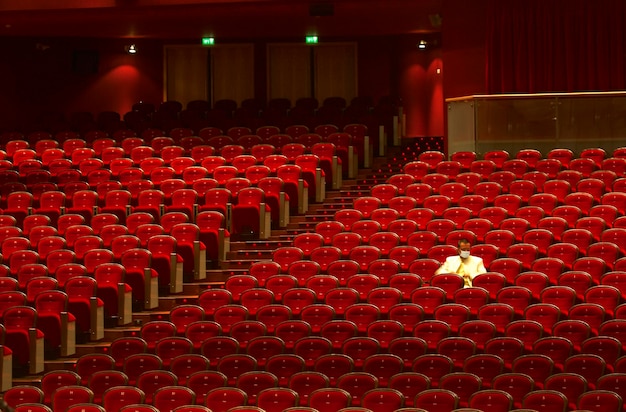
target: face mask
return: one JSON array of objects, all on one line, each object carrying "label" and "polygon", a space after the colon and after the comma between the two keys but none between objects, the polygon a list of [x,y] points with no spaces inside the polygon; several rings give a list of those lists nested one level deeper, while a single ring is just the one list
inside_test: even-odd
[{"label": "face mask", "polygon": [[467,251],[463,250],[465,251],[460,251],[460,257],[464,259],[468,258],[470,255],[470,251]]}]

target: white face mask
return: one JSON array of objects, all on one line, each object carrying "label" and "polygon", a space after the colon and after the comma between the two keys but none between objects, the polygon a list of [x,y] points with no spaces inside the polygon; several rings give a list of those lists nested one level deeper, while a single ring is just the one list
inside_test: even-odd
[{"label": "white face mask", "polygon": [[460,252],[460,257],[464,259],[468,258],[470,255],[470,251],[463,250],[461,251]]}]

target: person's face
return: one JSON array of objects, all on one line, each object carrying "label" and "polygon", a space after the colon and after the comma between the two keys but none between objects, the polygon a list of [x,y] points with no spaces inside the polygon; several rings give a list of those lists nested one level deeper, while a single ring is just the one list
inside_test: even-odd
[{"label": "person's face", "polygon": [[468,243],[460,243],[458,248],[460,256],[465,259],[465,258],[469,257],[471,245]]}]

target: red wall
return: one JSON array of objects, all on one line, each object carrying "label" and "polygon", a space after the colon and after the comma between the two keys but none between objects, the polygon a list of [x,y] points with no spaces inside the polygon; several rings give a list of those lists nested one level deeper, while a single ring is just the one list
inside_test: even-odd
[{"label": "red wall", "polygon": [[125,53],[123,44],[108,44],[103,45],[100,49],[99,70],[97,74],[84,76],[81,87],[75,88],[73,98],[68,102],[67,113],[84,110],[96,113],[105,110],[113,110],[122,114],[130,111],[134,102],[145,101],[157,103],[163,100],[163,82],[162,47],[160,43],[142,43],[140,55],[129,55]]},{"label": "red wall", "polygon": [[444,97],[449,98],[486,93],[486,36],[485,29],[487,14],[487,0],[480,0],[469,2],[462,0],[447,0],[443,2],[442,51],[442,58],[446,65],[443,85]]},{"label": "red wall", "polygon": [[443,66],[441,58],[441,51],[438,44],[434,44],[437,39],[430,39],[430,44],[427,49],[421,50],[416,47],[423,36],[416,35],[402,37],[399,42],[399,92],[402,99],[406,116],[406,137],[443,136],[443,109],[444,105],[442,92],[443,76]]},{"label": "red wall", "polygon": [[[480,0],[469,2],[462,0],[447,0],[443,2],[442,53],[442,59],[446,64],[443,85],[443,98],[445,99],[470,95],[483,94],[487,93],[486,72],[486,34],[485,30],[487,10],[487,0]],[[442,122],[445,131],[442,135],[447,135],[447,111],[444,100],[444,108]],[[444,152],[447,152],[447,139],[444,139]]]}]

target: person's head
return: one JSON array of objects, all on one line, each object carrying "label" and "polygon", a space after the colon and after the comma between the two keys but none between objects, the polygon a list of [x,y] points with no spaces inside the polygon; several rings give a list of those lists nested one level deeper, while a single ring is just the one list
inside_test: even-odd
[{"label": "person's head", "polygon": [[458,249],[460,257],[464,259],[468,258],[470,255],[470,251],[471,245],[470,241],[464,238],[458,241]]}]

